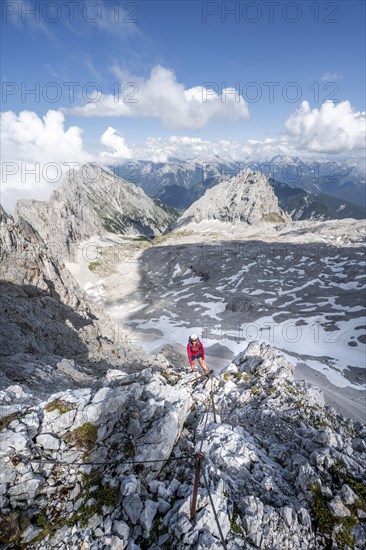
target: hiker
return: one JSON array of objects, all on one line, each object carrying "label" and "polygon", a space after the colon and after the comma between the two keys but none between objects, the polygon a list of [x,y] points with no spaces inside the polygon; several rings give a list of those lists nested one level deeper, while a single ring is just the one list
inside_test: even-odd
[{"label": "hiker", "polygon": [[199,364],[203,370],[205,375],[209,375],[210,373],[204,359],[204,348],[197,335],[194,334],[189,337],[189,341],[187,345],[187,351],[188,357],[192,370],[196,370],[194,362],[197,358]]}]

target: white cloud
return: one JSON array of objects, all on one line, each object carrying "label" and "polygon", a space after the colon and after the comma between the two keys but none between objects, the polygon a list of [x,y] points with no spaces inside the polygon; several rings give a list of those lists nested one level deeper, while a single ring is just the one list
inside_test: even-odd
[{"label": "white cloud", "polygon": [[123,136],[119,135],[117,130],[109,126],[106,131],[101,135],[100,143],[113,150],[111,152],[105,151],[100,153],[101,158],[106,160],[111,159],[116,159],[120,160],[126,158],[131,158],[132,154],[126,144]]},{"label": "white cloud", "polygon": [[329,72],[325,72],[321,77],[321,80],[324,81],[333,81],[340,80],[344,78],[343,75],[336,72],[334,73]]},{"label": "white cloud", "polygon": [[133,160],[147,160],[155,162],[165,162],[172,158],[176,158],[184,160],[192,159],[197,159],[200,161],[210,162],[215,159],[230,161],[237,161],[252,158],[260,160],[266,160],[277,154],[293,154],[291,146],[286,138],[277,139],[253,140],[249,140],[241,143],[236,141],[226,140],[205,140],[201,138],[182,136],[171,136],[168,138],[150,137],[146,139],[144,143],[137,145],[132,148]]},{"label": "white cloud", "polygon": [[10,111],[1,113],[0,120],[2,140],[1,187],[2,192],[1,201],[4,207],[12,211],[16,197],[44,199],[48,197],[51,190],[57,186],[62,176],[66,171],[70,162],[85,163],[93,160],[93,156],[84,149],[82,128],[71,126],[65,130],[64,125],[65,121],[63,113],[51,110],[43,117],[39,117],[35,112],[23,111],[18,114]]},{"label": "white cloud", "polygon": [[221,118],[232,121],[241,120],[247,120],[249,116],[248,106],[244,99],[233,89],[222,90],[221,94],[211,89],[199,85],[185,90],[184,85],[178,82],[173,71],[159,65],[152,69],[148,79],[128,75],[117,67],[112,70],[123,84],[119,93],[108,95],[103,95],[95,101],[72,109],[68,112],[87,117],[100,117],[104,116],[125,117],[152,117],[161,119],[165,126],[172,129],[199,129],[204,127],[213,119]]},{"label": "white cloud", "polygon": [[308,101],[303,101],[300,107],[285,121],[285,127],[289,135],[297,138],[299,149],[303,149],[308,151],[321,153],[336,154],[360,150],[364,151],[365,145],[365,113],[355,112],[348,100],[339,103],[327,102],[323,103],[320,109],[311,109]]}]

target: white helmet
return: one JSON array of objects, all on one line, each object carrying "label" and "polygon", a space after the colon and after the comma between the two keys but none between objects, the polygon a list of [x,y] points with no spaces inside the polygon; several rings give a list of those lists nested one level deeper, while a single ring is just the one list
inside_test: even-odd
[{"label": "white helmet", "polygon": [[190,340],[198,340],[198,336],[194,334],[193,333],[190,337]]}]

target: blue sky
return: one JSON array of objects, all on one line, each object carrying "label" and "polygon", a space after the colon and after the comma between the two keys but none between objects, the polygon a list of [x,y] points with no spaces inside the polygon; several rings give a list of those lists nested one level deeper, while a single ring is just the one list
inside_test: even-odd
[{"label": "blue sky", "polygon": [[[72,11],[65,1],[58,0],[55,12],[55,1],[3,0],[2,5],[2,111],[12,112],[4,118],[5,136],[11,136],[9,147],[4,143],[6,158],[11,159],[15,148],[14,141],[25,139],[15,149],[37,149],[37,135],[29,137],[30,132],[45,131],[44,117],[49,110],[62,114],[62,120],[55,116],[48,124],[49,132],[54,122],[61,139],[70,127],[77,127],[77,141],[67,137],[66,142],[78,149],[82,158],[104,154],[105,159],[151,157],[150,145],[158,139],[167,156],[181,152],[178,145],[171,146],[171,136],[185,137],[185,147],[197,152],[197,139],[204,140],[198,149],[220,154],[218,143],[224,140],[223,155],[235,142],[239,156],[256,155],[265,141],[267,155],[283,152],[303,154],[357,156],[362,155],[365,87],[365,3],[360,1],[235,2],[123,1],[77,0]],[[126,105],[127,94],[134,91],[138,103]],[[23,122],[21,111],[32,111],[32,122]],[[210,83],[209,101],[202,101],[206,83]],[[236,87],[237,93],[223,93],[222,88]],[[70,86],[69,81],[74,83],[74,96],[69,100]],[[121,89],[128,82],[135,82],[135,88]],[[49,157],[54,160],[58,154],[49,148]],[[323,107],[326,100],[333,101],[331,109]],[[92,97],[92,90],[101,92],[103,96]],[[36,88],[37,97],[25,92]],[[120,94],[116,97],[116,85],[120,86]],[[110,126],[112,130],[100,140]],[[53,101],[56,93],[60,100]]]}]

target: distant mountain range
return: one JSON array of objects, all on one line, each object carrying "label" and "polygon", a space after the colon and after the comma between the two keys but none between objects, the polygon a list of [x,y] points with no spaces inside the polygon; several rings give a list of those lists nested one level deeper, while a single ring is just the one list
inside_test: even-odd
[{"label": "distant mountain range", "polygon": [[323,193],[310,193],[300,188],[295,188],[291,187],[285,183],[280,183],[270,178],[270,182],[279,201],[280,207],[290,215],[293,220],[307,220],[322,221],[332,219],[343,219],[347,218],[362,219],[366,217],[366,212],[365,207],[358,206],[348,201],[339,199],[330,195]]},{"label": "distant mountain range", "polygon": [[277,156],[266,162],[247,161],[237,162],[213,160],[206,162],[176,160],[165,163],[154,163],[146,161],[139,161],[112,168],[115,173],[143,188],[146,193],[160,200],[165,204],[177,209],[186,209],[209,189],[223,179],[229,179],[245,168],[260,172],[264,175],[268,176],[280,201],[280,206],[295,219],[306,219],[323,220],[350,217],[361,219],[365,217],[366,195],[366,182],[364,168],[364,159],[354,159],[343,162],[339,161],[317,162],[304,161],[298,157]]}]

